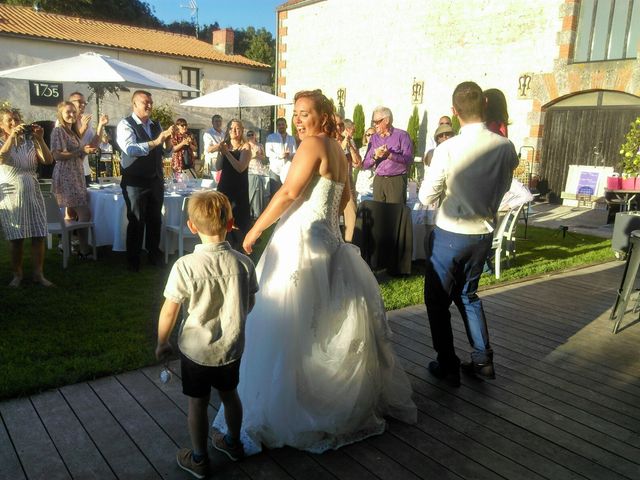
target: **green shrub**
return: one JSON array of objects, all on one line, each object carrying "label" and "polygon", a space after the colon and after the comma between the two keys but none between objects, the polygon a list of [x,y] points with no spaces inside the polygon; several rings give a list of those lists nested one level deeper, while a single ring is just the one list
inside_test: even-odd
[{"label": "green shrub", "polygon": [[419,132],[419,123],[420,123],[419,119],[418,110],[417,106],[414,106],[413,112],[409,120],[407,128],[407,132],[412,140],[413,147],[413,151],[415,154],[417,147],[417,143]]},{"label": "green shrub", "polygon": [[620,147],[619,153],[622,157],[621,164],[622,173],[631,176],[638,176],[640,173],[640,116],[630,123],[630,128],[625,138],[625,142]]},{"label": "green shrub", "polygon": [[357,104],[354,109],[353,116],[353,120],[355,127],[353,138],[358,148],[362,146],[363,139],[365,128],[365,117],[362,105],[361,104]]}]

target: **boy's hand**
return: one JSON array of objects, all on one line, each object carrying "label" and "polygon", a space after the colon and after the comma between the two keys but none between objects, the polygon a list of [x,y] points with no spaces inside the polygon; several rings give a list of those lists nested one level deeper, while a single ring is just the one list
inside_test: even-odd
[{"label": "boy's hand", "polygon": [[169,357],[173,354],[173,349],[170,343],[166,342],[168,343],[157,344],[156,350],[155,351],[156,359],[160,361],[165,359]]}]

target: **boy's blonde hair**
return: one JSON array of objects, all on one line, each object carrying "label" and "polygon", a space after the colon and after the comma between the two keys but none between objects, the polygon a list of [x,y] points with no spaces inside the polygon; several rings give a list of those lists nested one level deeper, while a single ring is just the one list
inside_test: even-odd
[{"label": "boy's blonde hair", "polygon": [[190,220],[202,234],[211,236],[214,235],[219,235],[227,232],[227,225],[229,221],[233,219],[232,207],[227,197],[223,193],[215,191],[205,191],[193,194],[190,198],[188,204],[188,215]]}]

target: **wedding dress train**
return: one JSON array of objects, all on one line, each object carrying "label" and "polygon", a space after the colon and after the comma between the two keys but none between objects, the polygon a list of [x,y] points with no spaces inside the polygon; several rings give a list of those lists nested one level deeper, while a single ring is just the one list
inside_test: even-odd
[{"label": "wedding dress train", "polygon": [[[384,415],[390,415],[408,423],[416,422],[416,408],[411,398],[411,386],[392,349],[389,328],[377,281],[355,247],[342,241],[338,224],[338,214],[343,184],[319,176],[314,178],[304,192],[282,216],[257,266],[257,273],[260,286],[255,307],[247,319],[245,348],[241,363],[239,393],[244,409],[242,439],[247,455],[259,452],[262,444],[270,448],[289,446],[317,453],[357,441],[385,431]],[[222,408],[213,423],[215,429],[226,431]]]}]

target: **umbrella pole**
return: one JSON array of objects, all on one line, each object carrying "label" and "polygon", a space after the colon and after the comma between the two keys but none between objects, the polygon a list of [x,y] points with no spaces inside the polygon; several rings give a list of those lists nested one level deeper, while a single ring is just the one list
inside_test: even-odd
[{"label": "umbrella pole", "polygon": [[[96,103],[96,119],[99,123],[100,113],[100,99],[104,94],[104,90],[97,88],[95,89]],[[95,158],[95,182],[99,184],[99,173],[100,159],[101,155],[97,154],[94,154]]]}]

